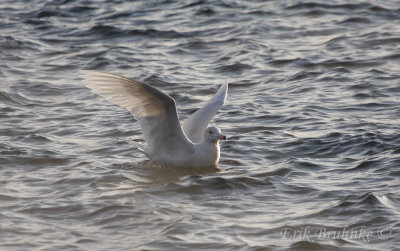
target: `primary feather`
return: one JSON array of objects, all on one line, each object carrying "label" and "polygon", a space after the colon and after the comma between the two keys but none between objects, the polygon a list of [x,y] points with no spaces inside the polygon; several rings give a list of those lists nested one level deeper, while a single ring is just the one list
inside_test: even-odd
[{"label": "primary feather", "polygon": [[[142,129],[144,138],[147,144],[147,149],[150,156],[154,156],[162,154],[168,154],[172,156],[192,153],[192,143],[187,138],[183,132],[178,119],[175,103],[172,97],[157,89],[147,84],[135,80],[112,74],[103,72],[86,70],[81,71],[84,83],[96,93],[104,97],[111,102],[128,109],[139,122]],[[165,145],[168,141],[168,146]]]},{"label": "primary feather", "polygon": [[224,104],[227,96],[228,87],[228,83],[224,83],[226,84],[222,84],[215,96],[208,101],[203,107],[199,109],[188,117],[182,124],[182,128],[191,141],[196,142],[200,142],[204,131],[208,126],[211,120],[218,111],[220,107]]}]

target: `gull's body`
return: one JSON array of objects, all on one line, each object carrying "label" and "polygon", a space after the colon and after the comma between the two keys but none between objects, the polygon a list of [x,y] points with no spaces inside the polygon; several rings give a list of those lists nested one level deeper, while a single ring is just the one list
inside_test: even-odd
[{"label": "gull's body", "polygon": [[147,84],[135,80],[112,74],[96,71],[90,71],[84,70],[82,77],[85,84],[96,93],[104,97],[111,102],[128,109],[140,124],[146,144],[142,149],[150,159],[150,162],[169,166],[192,167],[204,167],[218,164],[220,153],[219,140],[225,139],[220,130],[214,126],[208,127],[209,123],[220,107],[223,105],[227,95],[228,83],[222,85],[215,96],[211,99],[200,109],[191,115],[183,122],[181,127],[178,117],[174,99],[165,93]]}]

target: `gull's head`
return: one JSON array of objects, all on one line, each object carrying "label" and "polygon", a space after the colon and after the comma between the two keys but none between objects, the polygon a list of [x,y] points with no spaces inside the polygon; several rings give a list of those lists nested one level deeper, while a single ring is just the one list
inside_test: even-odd
[{"label": "gull's head", "polygon": [[204,139],[211,142],[217,142],[220,140],[226,140],[226,136],[222,134],[220,129],[214,126],[211,126],[207,128],[204,133]]}]

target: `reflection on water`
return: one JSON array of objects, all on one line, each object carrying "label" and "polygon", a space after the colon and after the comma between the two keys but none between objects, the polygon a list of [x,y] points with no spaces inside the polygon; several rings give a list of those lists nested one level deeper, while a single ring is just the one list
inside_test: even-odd
[{"label": "reflection on water", "polygon": [[217,166],[212,166],[200,168],[188,167],[178,167],[168,166],[156,164],[151,164],[147,161],[142,161],[144,162],[134,163],[113,164],[111,168],[112,170],[116,170],[120,173],[125,177],[132,180],[134,182],[142,185],[161,186],[172,182],[176,182],[188,176],[196,176],[216,174],[224,171]]}]

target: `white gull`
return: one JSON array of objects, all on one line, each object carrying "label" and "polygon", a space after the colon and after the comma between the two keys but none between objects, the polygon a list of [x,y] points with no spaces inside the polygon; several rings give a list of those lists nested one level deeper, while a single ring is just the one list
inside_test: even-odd
[{"label": "white gull", "polygon": [[219,140],[225,140],[226,138],[216,126],[209,126],[210,121],[224,103],[227,97],[228,83],[222,84],[216,95],[212,98],[201,108],[192,114],[180,125],[174,100],[171,96],[156,88],[142,82],[113,74],[98,71],[86,70],[81,70],[83,81],[92,91],[113,103],[121,106],[130,111],[140,124],[146,144],[142,148],[150,160],[150,164],[158,164],[170,166],[187,167],[205,167],[217,165],[220,157],[220,151]]}]

